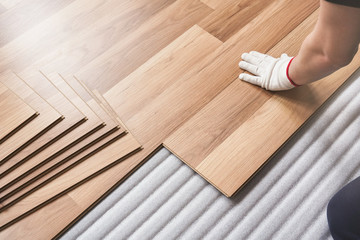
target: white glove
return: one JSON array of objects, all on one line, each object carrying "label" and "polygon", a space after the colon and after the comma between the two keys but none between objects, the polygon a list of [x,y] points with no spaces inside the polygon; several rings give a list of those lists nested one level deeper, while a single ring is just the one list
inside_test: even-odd
[{"label": "white glove", "polygon": [[249,52],[251,53],[243,53],[241,57],[244,61],[239,62],[239,67],[255,75],[255,76],[249,74],[241,73],[239,76],[240,79],[245,81],[262,87],[268,90],[275,91],[286,90],[291,89],[297,86],[288,76],[288,68],[293,58],[288,56],[287,54],[282,54],[280,58],[275,58],[271,56],[254,51]]}]

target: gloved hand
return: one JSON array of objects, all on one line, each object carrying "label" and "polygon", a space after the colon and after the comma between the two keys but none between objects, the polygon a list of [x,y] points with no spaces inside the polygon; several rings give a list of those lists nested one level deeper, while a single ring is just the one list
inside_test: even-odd
[{"label": "gloved hand", "polygon": [[244,61],[239,62],[239,67],[255,75],[255,76],[249,74],[241,73],[239,76],[240,79],[245,81],[262,87],[268,90],[275,91],[286,90],[291,89],[299,85],[295,84],[288,75],[288,68],[293,58],[288,56],[287,54],[282,54],[280,58],[275,58],[271,56],[254,51],[249,52],[251,53],[243,53],[241,57]]}]

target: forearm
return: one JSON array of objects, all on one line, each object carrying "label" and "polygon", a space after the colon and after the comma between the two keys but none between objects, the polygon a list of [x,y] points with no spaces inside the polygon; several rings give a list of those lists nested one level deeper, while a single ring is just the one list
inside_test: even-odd
[{"label": "forearm", "polygon": [[300,85],[306,84],[320,79],[327,76],[350,63],[357,51],[360,39],[360,8],[354,8],[343,6],[321,1],[321,3],[319,19],[313,31],[306,39],[303,43],[297,56],[292,62],[289,68],[289,75],[294,82]]},{"label": "forearm", "polygon": [[342,67],[348,64],[348,62],[351,58],[344,59],[339,57],[339,61],[334,60],[327,52],[324,48],[324,42],[318,39],[317,40],[314,32],[309,35],[303,43],[301,48],[298,54],[294,59],[289,67],[289,75],[292,80],[298,85],[302,85],[316,81],[321,79],[331,74]]}]

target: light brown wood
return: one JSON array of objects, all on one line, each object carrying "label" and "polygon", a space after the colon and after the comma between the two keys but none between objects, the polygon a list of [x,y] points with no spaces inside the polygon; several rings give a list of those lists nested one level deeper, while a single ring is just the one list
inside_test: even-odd
[{"label": "light brown wood", "polygon": [[225,5],[231,4],[236,5],[236,3],[240,2],[239,1],[231,0],[225,0],[221,1],[215,0],[201,0],[201,2],[209,6],[210,8],[215,9],[224,8],[224,4]]},{"label": "light brown wood", "polygon": [[71,169],[75,167],[82,162],[85,161],[93,155],[102,150],[106,148],[107,145],[111,144],[111,139],[123,137],[126,133],[125,132],[117,131],[115,130],[101,136],[86,144],[81,150],[72,152],[72,154],[68,156],[52,161],[52,164],[48,166],[42,166],[41,168],[37,169],[30,175],[15,184],[12,187],[1,193],[0,197],[0,201],[3,206],[0,208],[0,212],[4,207],[8,207],[14,204],[21,199],[29,195],[33,192],[52,181],[56,180],[60,176]]},{"label": "light brown wood", "polygon": [[[5,71],[0,77],[0,81],[25,101],[28,105],[37,110],[41,114],[28,124],[27,127],[22,129],[5,141],[0,147],[0,165],[4,164],[6,162],[12,157],[18,153],[44,134],[50,130],[63,120],[63,116],[57,111],[53,108],[43,99],[27,85],[20,79],[10,71]],[[4,167],[0,166],[0,167],[3,172],[3,168]]]},{"label": "light brown wood", "polygon": [[0,144],[13,135],[36,117],[40,114],[33,109],[23,101],[13,92],[0,82],[0,140]]},{"label": "light brown wood", "polygon": [[[66,195],[49,204],[50,208],[46,208],[39,209],[36,213],[31,215],[33,217],[26,218],[21,221],[21,224],[15,224],[5,230],[0,232],[1,239],[30,239],[47,240],[52,238],[49,236],[54,236],[62,229],[58,226],[62,226],[77,217],[78,213],[82,210],[69,196]],[[31,235],[30,237],[29,232]]]},{"label": "light brown wood", "polygon": [[[11,22],[11,24],[4,24],[1,26],[2,32],[2,36],[0,39],[0,46],[3,46],[7,43],[16,38],[20,34],[24,31],[32,27],[45,19],[69,4],[74,0],[56,0],[52,1],[34,0],[31,1],[20,1],[17,3],[12,3],[8,9],[4,13],[0,15],[0,22]],[[12,6],[15,5],[16,7]]]},{"label": "light brown wood", "polygon": [[[243,82],[235,80],[208,104],[184,124],[176,131],[164,141],[164,145],[171,150],[191,167],[195,169],[207,156],[233,132],[253,115],[273,94],[260,88],[252,86]],[[282,51],[292,55],[296,54],[302,41],[295,41],[294,36],[304,39],[313,28],[317,19],[317,10],[282,41],[293,42],[279,51],[273,53],[278,55]]]},{"label": "light brown wood", "polygon": [[[81,133],[85,134],[94,128],[89,130],[81,125],[88,120],[86,116],[67,99],[40,71],[30,69],[19,76],[43,98],[61,114],[64,116],[64,120],[45,134],[38,138],[15,155],[11,157],[11,161],[9,161],[2,167],[3,171],[0,172],[0,176],[4,176],[5,171],[23,162],[28,161],[33,157],[37,156],[41,152],[50,148],[46,153],[48,154],[55,153],[64,144],[57,142],[61,139],[66,138],[63,140],[72,142],[74,135],[70,137],[67,135],[81,126],[82,131],[77,131],[76,135]],[[4,151],[3,156],[7,155],[9,151]]]},{"label": "light brown wood", "polygon": [[[358,56],[350,66],[323,80],[310,85],[286,92],[276,93],[270,93],[246,83],[236,80],[203,109],[199,112],[165,141],[165,145],[186,162],[227,196],[231,196],[251,178],[263,165],[282,145],[341,84],[357,69]],[[291,54],[296,54],[303,40],[312,30],[317,18],[318,12],[315,12],[305,21],[272,49],[268,53],[277,56],[284,52]]]},{"label": "light brown wood", "polygon": [[200,20],[199,26],[224,42],[229,39],[232,35],[236,33],[245,26],[252,20],[255,18],[272,3],[276,0],[261,1],[263,0],[244,0],[242,1],[217,1],[222,4],[216,8],[216,10],[201,21]]},{"label": "light brown wood", "polygon": [[12,192],[17,191],[41,173],[43,175],[45,171],[56,166],[65,159],[70,162],[71,156],[75,157],[74,153],[80,154],[90,148],[101,139],[116,132],[120,134],[124,132],[124,128],[120,128],[111,121],[104,122],[97,116],[103,112],[94,113],[88,104],[83,101],[69,85],[57,74],[53,74],[49,78],[67,97],[70,100],[86,114],[88,120],[83,124],[68,134],[62,139],[53,144],[52,146],[38,154],[35,159],[24,163],[8,174],[4,177],[0,189],[0,199]]},{"label": "light brown wood", "polygon": [[[32,214],[1,232],[0,236],[22,236],[15,233],[22,226],[32,228],[27,233],[27,238],[50,238],[69,225],[109,192],[137,168],[175,131],[186,125],[188,121],[194,123],[197,113],[206,111],[208,118],[204,124],[200,124],[204,129],[193,131],[201,140],[205,139],[199,135],[202,130],[208,136],[206,129],[220,139],[210,138],[211,146],[206,146],[195,153],[204,157],[219,147],[247,121],[252,118],[251,112],[256,113],[273,98],[272,94],[236,80],[240,71],[237,65],[242,52],[253,50],[267,52],[294,29],[318,7],[319,1],[269,1],[260,6],[260,1],[235,0],[217,1],[207,0],[151,1],[146,0],[128,1],[95,1],[75,0],[74,2],[12,41],[1,49],[0,71],[11,67],[20,73],[29,65],[34,64],[48,73],[58,71],[67,76],[73,73],[90,86],[91,90],[97,89],[101,93],[106,93],[105,98],[134,135],[143,145],[144,149],[74,189],[66,192],[64,196],[48,204]],[[66,219],[57,223],[51,230],[41,232],[35,223],[37,219],[57,219],[53,214]],[[67,198],[72,197],[73,201],[68,203],[71,210],[75,201],[77,207],[71,215],[71,219],[53,210],[58,209],[66,210]],[[247,101],[235,95],[237,91],[246,91],[246,96],[256,100],[249,107],[235,105]],[[215,103],[224,103],[224,110],[220,112]],[[288,44],[284,50],[296,51],[292,44]],[[216,119],[207,111],[214,107]],[[105,101],[100,101],[102,106],[106,107]],[[247,113],[239,116],[240,110]],[[36,41],[29,40],[36,36]],[[300,38],[293,41],[300,43]],[[224,130],[225,124],[230,125]],[[181,45],[181,40],[187,43]]]},{"label": "light brown wood", "polygon": [[198,1],[188,0],[175,1],[175,2],[160,12],[150,17],[144,24],[125,35],[107,51],[102,54],[75,74],[76,76],[83,81],[92,89],[97,89],[103,94],[118,82],[139,67],[155,54],[165,47],[204,17],[213,11],[205,5]]},{"label": "light brown wood", "polygon": [[0,218],[0,231],[8,224],[12,224],[19,220],[31,212],[31,210],[43,203],[52,198],[56,198],[58,195],[82,181],[93,177],[99,174],[99,172],[103,171],[112,164],[116,164],[116,161],[127,155],[137,151],[140,147],[137,141],[129,134],[119,139],[118,139],[106,148],[106,151],[101,151],[95,154],[83,162],[63,174],[54,181],[51,182],[41,188],[23,199],[11,207],[7,209],[0,210],[1,213]]}]

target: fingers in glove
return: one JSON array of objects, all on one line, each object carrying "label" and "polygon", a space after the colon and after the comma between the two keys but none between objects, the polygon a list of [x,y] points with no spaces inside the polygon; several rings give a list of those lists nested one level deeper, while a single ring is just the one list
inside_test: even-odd
[{"label": "fingers in glove", "polygon": [[252,84],[260,86],[261,84],[260,80],[261,78],[256,76],[248,75],[250,74],[241,73],[239,76],[240,79],[244,81],[248,82]]},{"label": "fingers in glove", "polygon": [[260,72],[258,66],[251,64],[245,61],[241,61],[239,64],[239,67],[255,75],[260,75]]},{"label": "fingers in glove", "polygon": [[275,58],[269,55],[265,54],[255,51],[251,51],[250,54],[251,55],[258,58],[262,60],[262,62],[271,62],[275,60]]},{"label": "fingers in glove", "polygon": [[243,53],[241,56],[242,59],[247,62],[254,65],[258,65],[262,62],[262,58],[260,58],[249,53]]}]

